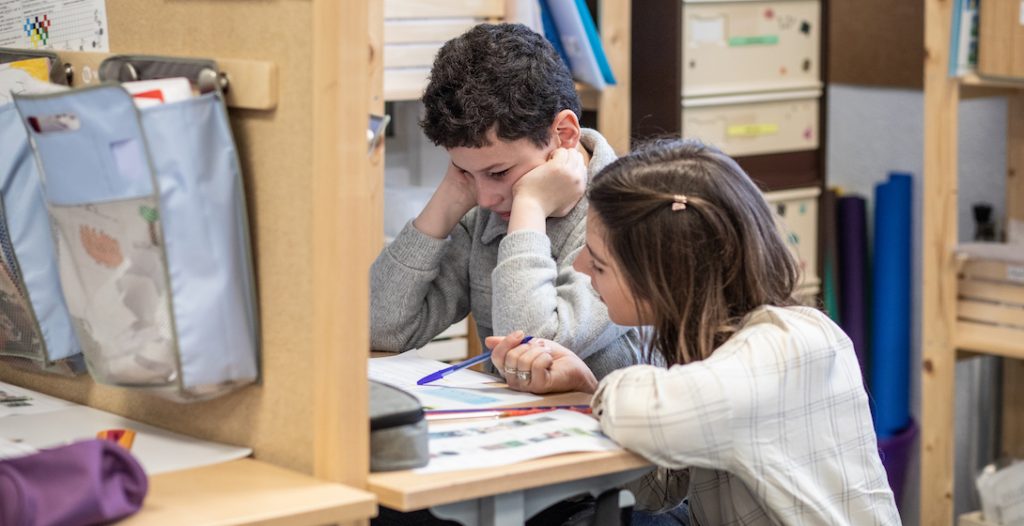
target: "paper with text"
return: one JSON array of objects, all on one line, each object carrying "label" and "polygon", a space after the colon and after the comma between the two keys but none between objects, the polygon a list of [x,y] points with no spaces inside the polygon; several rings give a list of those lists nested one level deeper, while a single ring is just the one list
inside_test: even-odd
[{"label": "paper with text", "polygon": [[148,475],[195,468],[247,457],[252,453],[249,448],[211,442],[168,431],[89,407],[75,404],[0,382],[0,390],[9,395],[30,396],[33,403],[30,407],[9,408],[6,418],[0,418],[0,450],[6,443],[12,453],[16,450],[11,444],[16,444],[20,451],[29,451],[23,448],[42,449],[57,447],[81,440],[94,439],[99,431],[114,429],[132,429],[136,435],[131,451]]},{"label": "paper with text", "polygon": [[397,387],[416,396],[425,409],[456,409],[499,407],[532,402],[542,398],[538,396],[513,390],[506,387],[500,378],[467,369],[460,370],[436,382],[422,386],[415,384],[418,380],[450,365],[439,361],[421,358],[414,349],[395,356],[369,359],[369,379]]},{"label": "paper with text", "polygon": [[73,407],[72,403],[45,395],[6,383],[0,382],[0,418],[16,415],[25,415],[47,413]]},{"label": "paper with text", "polygon": [[419,473],[431,473],[464,469],[470,466],[477,468],[505,465],[563,453],[591,451],[613,451],[623,449],[601,432],[599,422],[591,416],[571,411],[558,410],[520,417],[457,423],[431,425],[429,435],[430,460],[428,465],[415,471]]}]

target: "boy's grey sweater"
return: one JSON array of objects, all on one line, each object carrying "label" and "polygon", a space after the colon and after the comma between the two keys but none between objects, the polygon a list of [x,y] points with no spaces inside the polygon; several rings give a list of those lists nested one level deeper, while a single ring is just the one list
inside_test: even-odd
[{"label": "boy's grey sweater", "polygon": [[[552,339],[579,354],[599,379],[613,370],[639,362],[639,340],[636,330],[611,324],[606,308],[590,285],[589,277],[572,269],[572,263],[584,245],[587,203],[584,198],[566,217],[547,219],[547,235],[528,230],[507,234],[507,222],[489,211],[476,208],[467,213],[445,241],[431,238],[407,224],[391,244],[384,249],[371,267],[371,343],[372,349],[397,352],[424,346],[435,336],[472,312],[481,340],[492,335],[504,335],[519,329],[536,337]],[[591,178],[617,157],[603,137],[594,130],[584,129],[581,142],[591,155],[587,173]]]}]

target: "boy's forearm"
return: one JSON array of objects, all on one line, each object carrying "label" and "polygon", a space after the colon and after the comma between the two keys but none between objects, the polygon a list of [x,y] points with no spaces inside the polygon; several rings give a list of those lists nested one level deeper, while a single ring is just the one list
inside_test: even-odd
[{"label": "boy's forearm", "polygon": [[516,198],[513,202],[509,224],[507,232],[510,234],[517,231],[528,230],[546,234],[546,221],[548,214],[538,202],[532,199],[522,198]]},{"label": "boy's forearm", "polygon": [[462,217],[467,212],[462,210],[457,210],[438,199],[432,198],[421,213],[413,220],[413,225],[419,232],[436,239],[446,239]]}]

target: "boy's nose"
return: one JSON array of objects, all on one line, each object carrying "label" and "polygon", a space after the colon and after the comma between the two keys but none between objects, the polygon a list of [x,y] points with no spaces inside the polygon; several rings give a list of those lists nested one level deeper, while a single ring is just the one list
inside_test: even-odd
[{"label": "boy's nose", "polygon": [[500,193],[495,191],[494,190],[483,185],[477,185],[477,203],[482,208],[490,209],[495,207],[501,203],[503,199]]},{"label": "boy's nose", "polygon": [[589,275],[588,270],[586,263],[586,255],[587,251],[585,249],[580,251],[573,263],[573,267],[576,271],[584,274]]}]

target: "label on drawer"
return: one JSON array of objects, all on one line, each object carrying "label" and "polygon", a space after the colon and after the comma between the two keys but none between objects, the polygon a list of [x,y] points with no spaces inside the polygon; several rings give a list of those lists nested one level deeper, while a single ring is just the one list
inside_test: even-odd
[{"label": "label on drawer", "polygon": [[1010,281],[1024,283],[1024,266],[1007,265],[1007,279]]},{"label": "label on drawer", "polygon": [[753,137],[776,134],[779,130],[779,125],[770,123],[763,123],[759,124],[751,124],[729,125],[726,131],[727,137]]},{"label": "label on drawer", "polygon": [[724,26],[724,17],[719,16],[710,18],[694,17],[691,23],[690,39],[693,44],[721,44],[724,40],[724,35],[725,31]]},{"label": "label on drawer", "polygon": [[730,37],[728,41],[729,46],[733,47],[759,45],[775,45],[779,43],[779,35],[755,35],[753,36],[744,36]]}]

